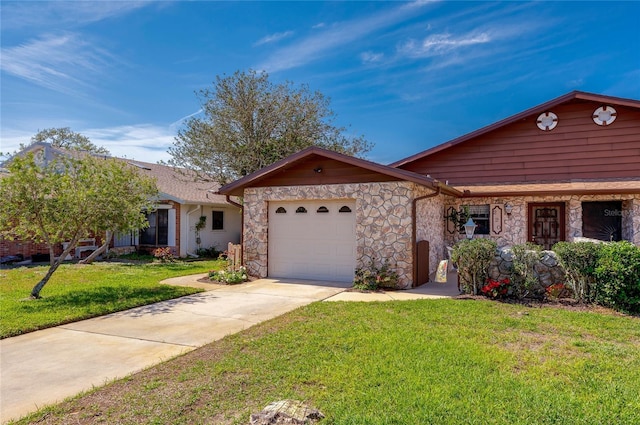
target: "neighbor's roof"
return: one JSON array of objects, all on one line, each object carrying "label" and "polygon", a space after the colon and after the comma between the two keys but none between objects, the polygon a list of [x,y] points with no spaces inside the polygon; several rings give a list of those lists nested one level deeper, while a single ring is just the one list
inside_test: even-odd
[{"label": "neighbor's roof", "polygon": [[183,204],[227,204],[226,197],[216,193],[220,187],[219,183],[211,182],[194,181],[196,176],[187,170],[182,169],[178,170],[173,167],[159,164],[155,164],[120,158],[116,158],[138,168],[143,173],[156,179],[158,190],[170,199]]},{"label": "neighbor's roof", "polygon": [[368,170],[400,180],[410,181],[433,189],[440,189],[442,193],[454,196],[459,196],[462,194],[455,189],[433,178],[412,172],[379,164],[358,158],[342,154],[315,146],[311,146],[244,177],[219,188],[220,193],[231,195],[241,195],[243,188],[255,186],[261,181],[278,172],[284,171],[311,156],[316,155]]},{"label": "neighbor's roof", "polygon": [[541,113],[562,104],[577,100],[590,101],[611,104],[640,109],[640,100],[629,99],[584,92],[578,91],[573,91],[564,95],[546,102],[504,119],[444,143],[418,153],[390,164],[389,167],[401,167],[407,164],[444,150],[518,121],[532,115]]},{"label": "neighbor's roof", "polygon": [[609,195],[616,194],[640,194],[640,180],[636,179],[634,180],[604,181],[578,181],[554,183],[520,184],[488,185],[478,185],[458,186],[454,187],[464,193],[462,197],[485,197],[508,196],[534,196],[557,195],[590,195],[605,194]]}]

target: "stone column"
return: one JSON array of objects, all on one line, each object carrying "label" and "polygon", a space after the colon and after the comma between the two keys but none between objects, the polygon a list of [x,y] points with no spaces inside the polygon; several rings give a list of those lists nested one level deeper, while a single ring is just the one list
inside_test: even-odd
[{"label": "stone column", "polygon": [[582,229],[582,204],[578,196],[572,196],[568,202],[568,226],[567,233],[568,241],[573,241],[574,238],[583,236]]}]

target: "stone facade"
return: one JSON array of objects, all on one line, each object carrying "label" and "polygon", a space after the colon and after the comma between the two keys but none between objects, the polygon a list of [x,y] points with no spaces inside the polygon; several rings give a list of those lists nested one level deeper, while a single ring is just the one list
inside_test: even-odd
[{"label": "stone facade", "polygon": [[[416,241],[420,241],[425,240],[429,241],[429,269],[432,274],[436,271],[439,261],[446,258],[445,227],[445,223],[443,215],[444,206],[451,203],[452,198],[447,196],[440,196],[436,197],[431,197],[417,201],[416,208]],[[419,197],[430,194],[428,190],[424,188],[418,192],[416,197]]]},{"label": "stone facade", "polygon": [[[566,226],[565,233],[568,241],[572,241],[576,238],[582,237],[582,202],[593,201],[622,201],[622,238],[640,246],[640,195],[635,195],[577,195],[502,197],[458,199],[450,204],[458,208],[462,205],[480,205],[484,204],[504,206],[507,202],[513,207],[512,214],[502,214],[502,231],[497,235],[477,235],[473,237],[485,237],[495,239],[499,247],[510,246],[527,242],[528,211],[527,207],[528,203],[559,202],[565,203],[565,220]],[[462,234],[446,232],[446,243],[452,245],[466,237]]]},{"label": "stone facade", "polygon": [[[534,274],[538,279],[540,285],[539,292],[544,290],[550,286],[558,283],[565,284],[565,271],[559,262],[556,254],[552,251],[542,251],[540,255],[540,260],[533,266]],[[494,258],[488,268],[488,278],[495,280],[501,280],[507,278],[511,278],[511,271],[513,263],[513,254],[509,247],[497,250]]]},{"label": "stone facade", "polygon": [[[372,261],[377,263],[388,259],[399,275],[399,283],[401,287],[410,287],[413,280],[413,261],[412,232],[413,228],[412,203],[414,198],[431,192],[427,189],[410,182],[384,182],[380,183],[364,183],[278,187],[268,187],[246,188],[244,194],[244,263],[250,275],[266,278],[268,271],[268,202],[313,199],[354,199],[356,204],[356,267],[367,267]],[[430,235],[434,235],[436,241],[434,251],[442,248],[443,221],[440,217],[443,203],[437,198],[429,198],[419,203],[420,207],[419,218],[424,214],[425,219],[417,220],[421,223],[419,237],[434,240]],[[437,257],[431,261],[437,263]]]}]

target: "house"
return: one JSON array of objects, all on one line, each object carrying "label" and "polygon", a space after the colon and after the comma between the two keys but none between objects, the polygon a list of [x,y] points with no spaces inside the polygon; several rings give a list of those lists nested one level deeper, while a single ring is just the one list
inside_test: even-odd
[{"label": "house", "polygon": [[[136,249],[149,251],[155,248],[168,246],[174,248],[175,253],[181,257],[195,255],[198,248],[214,248],[220,251],[225,250],[229,242],[236,244],[240,242],[241,232],[241,211],[236,201],[216,193],[220,185],[207,182],[195,181],[192,175],[179,173],[172,167],[164,165],[147,163],[139,161],[122,159],[132,166],[136,167],[143,173],[155,179],[160,194],[156,210],[146,214],[150,224],[148,228],[134,234],[116,235],[113,242],[114,248],[136,247]],[[196,225],[202,217],[204,228],[196,233]]]},{"label": "house", "polygon": [[[229,242],[236,243],[240,242],[241,226],[241,211],[236,202],[229,198],[215,193],[220,185],[194,181],[193,177],[176,171],[173,167],[122,158],[117,158],[156,180],[159,193],[156,210],[146,213],[150,226],[142,231],[129,234],[115,234],[111,249],[123,253],[139,250],[149,251],[158,247],[171,247],[176,255],[183,257],[196,254],[197,249],[214,247],[219,250],[224,250]],[[0,257],[19,255],[25,258],[41,255],[48,255],[48,246],[30,241],[0,239]],[[57,156],[77,153],[51,146],[49,143],[34,143],[17,154],[22,155],[31,152],[42,162],[52,161]],[[196,234],[196,224],[202,219],[204,227]]]},{"label": "house", "polygon": [[461,213],[470,215],[477,226],[475,237],[494,238],[501,247],[529,241],[550,248],[555,242],[585,237],[603,240],[628,240],[640,246],[640,101],[575,91],[463,136],[386,166],[313,147],[304,150],[221,188],[219,193],[244,197],[244,262],[250,274],[261,277],[299,278],[350,281],[356,268],[387,259],[394,265],[403,287],[417,286],[428,281],[426,277],[446,255],[446,247],[465,237],[452,218]]}]

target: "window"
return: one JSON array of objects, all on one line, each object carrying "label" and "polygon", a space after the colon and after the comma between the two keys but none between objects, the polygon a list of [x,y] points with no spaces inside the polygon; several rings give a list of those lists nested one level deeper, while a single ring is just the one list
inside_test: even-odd
[{"label": "window", "polygon": [[212,211],[212,230],[223,230],[224,228],[224,212],[222,211]]},{"label": "window", "polygon": [[301,206],[296,209],[296,213],[307,213],[307,212],[306,208],[305,208]]},{"label": "window", "polygon": [[168,229],[169,225],[168,214],[168,209],[160,209],[155,211],[146,213],[146,218],[149,223],[149,227],[140,231],[140,244],[145,245],[160,246],[164,246],[168,245]]},{"label": "window", "polygon": [[339,213],[349,213],[353,211],[347,206],[343,206],[339,209]]},{"label": "window", "polygon": [[623,214],[621,201],[609,201],[605,202],[582,202],[583,237],[607,241],[618,241],[622,240],[622,218]]},{"label": "window", "polygon": [[277,213],[275,214],[286,214],[286,209],[282,207],[278,207],[275,212]]},{"label": "window", "polygon": [[484,205],[468,205],[462,207],[463,211],[468,211],[470,218],[473,220],[477,227],[476,228],[474,234],[481,235],[490,235],[490,206],[487,204]]},{"label": "window", "polygon": [[317,209],[317,213],[328,213],[329,211],[326,206],[322,206]]}]

